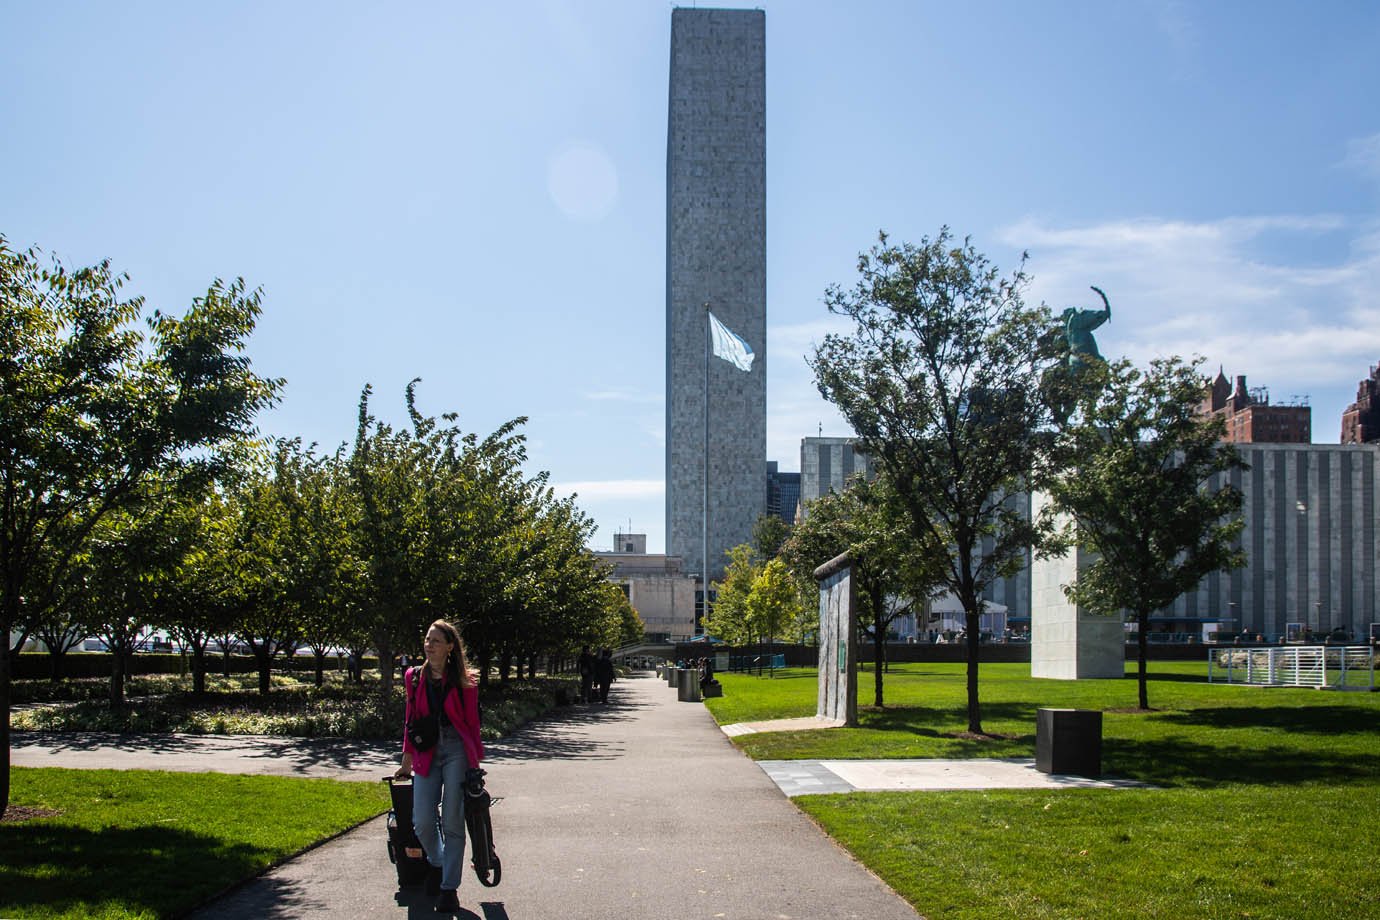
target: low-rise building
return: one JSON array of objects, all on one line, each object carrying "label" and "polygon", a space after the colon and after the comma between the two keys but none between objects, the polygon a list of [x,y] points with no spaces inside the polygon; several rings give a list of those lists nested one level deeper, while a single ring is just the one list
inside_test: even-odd
[{"label": "low-rise building", "polygon": [[613,567],[608,579],[623,587],[632,606],[642,619],[647,636],[651,638],[688,639],[696,634],[697,581],[695,575],[682,572],[683,562],[682,557],[647,553],[645,534],[619,533],[614,536],[614,550],[610,552],[595,551],[597,558]]}]

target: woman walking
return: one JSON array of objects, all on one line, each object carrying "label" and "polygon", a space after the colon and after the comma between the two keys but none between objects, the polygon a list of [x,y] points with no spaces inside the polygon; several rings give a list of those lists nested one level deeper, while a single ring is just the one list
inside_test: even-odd
[{"label": "woman walking", "polygon": [[[399,777],[413,776],[413,823],[430,865],[426,886],[428,894],[437,895],[436,912],[451,913],[459,910],[457,890],[461,880],[465,845],[464,782],[467,768],[478,766],[484,754],[479,727],[477,676],[469,667],[461,638],[455,627],[442,619],[430,625],[424,639],[425,665],[405,671],[406,723]],[[427,723],[435,716],[434,729]]]}]

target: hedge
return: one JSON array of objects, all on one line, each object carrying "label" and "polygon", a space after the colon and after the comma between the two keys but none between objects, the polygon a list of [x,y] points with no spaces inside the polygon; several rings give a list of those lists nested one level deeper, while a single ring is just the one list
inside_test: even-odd
[{"label": "hedge", "polygon": [[[107,652],[69,652],[62,659],[62,676],[75,678],[110,677],[113,669],[113,655]],[[190,673],[192,656],[173,653],[136,653],[130,660],[130,673],[137,675]],[[27,652],[11,659],[13,679],[41,679],[50,677],[52,672],[52,658],[47,652]],[[271,662],[274,670],[315,671],[315,656],[295,656],[291,659],[279,656]],[[230,655],[230,673],[251,673],[257,671],[257,659],[252,656]],[[217,651],[206,655],[208,673],[224,673],[224,656]],[[326,656],[326,670],[344,670],[344,659],[334,656]],[[377,657],[365,657],[363,663],[365,669],[377,669]]]}]

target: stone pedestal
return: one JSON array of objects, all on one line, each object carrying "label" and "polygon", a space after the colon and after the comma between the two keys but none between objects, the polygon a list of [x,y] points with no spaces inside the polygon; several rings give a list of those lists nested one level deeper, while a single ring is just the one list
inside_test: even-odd
[{"label": "stone pedestal", "polygon": [[[1031,626],[1031,675],[1040,679],[1123,678],[1125,671],[1125,633],[1120,614],[1107,615],[1086,610],[1070,602],[1063,592],[1063,586],[1074,583],[1079,571],[1091,561],[1083,550],[1076,548],[1064,556],[1047,559],[1033,559],[1031,567],[1032,621]],[[1032,515],[1038,515],[1049,500],[1044,493],[1034,493],[1032,497]]]}]

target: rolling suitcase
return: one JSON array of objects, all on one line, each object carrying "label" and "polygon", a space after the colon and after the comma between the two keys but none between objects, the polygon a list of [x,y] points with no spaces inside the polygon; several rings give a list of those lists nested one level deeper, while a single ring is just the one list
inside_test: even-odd
[{"label": "rolling suitcase", "polygon": [[396,866],[399,888],[424,884],[430,866],[413,828],[412,813],[412,784],[410,779],[404,780],[389,775],[383,779],[389,785],[391,802],[387,817],[388,842],[387,847],[389,859]]}]

